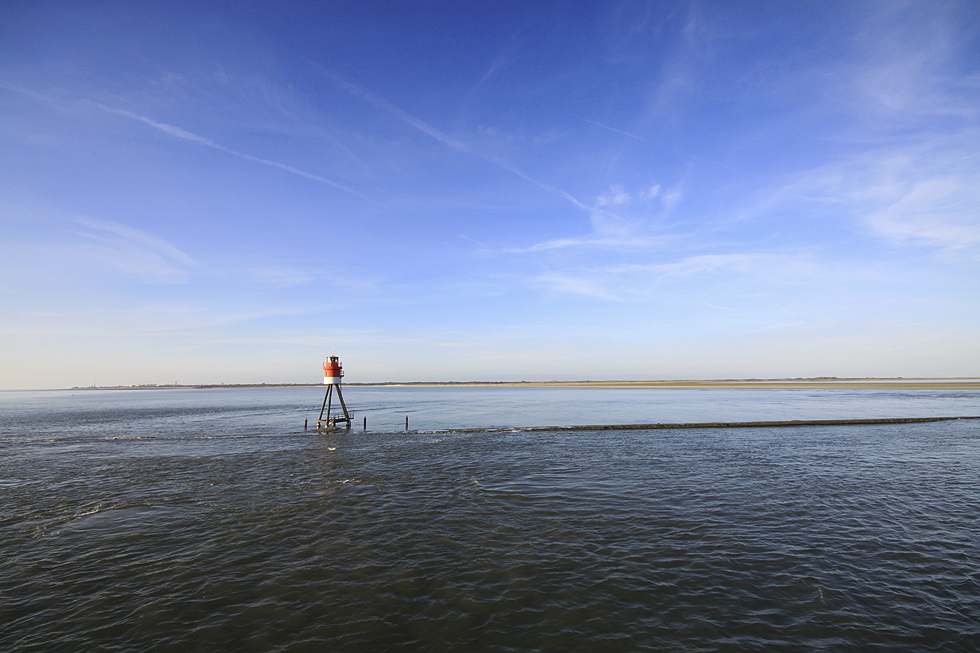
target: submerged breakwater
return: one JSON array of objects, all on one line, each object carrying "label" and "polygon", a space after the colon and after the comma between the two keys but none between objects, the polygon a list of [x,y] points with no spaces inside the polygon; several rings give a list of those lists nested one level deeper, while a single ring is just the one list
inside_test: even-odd
[{"label": "submerged breakwater", "polygon": [[541,426],[503,429],[479,428],[449,429],[433,432],[474,433],[488,433],[503,430],[515,430],[532,432],[539,431],[594,431],[619,430],[705,429],[726,428],[767,428],[825,426],[851,426],[862,425],[907,424],[960,420],[980,420],[980,416],[959,416],[955,417],[889,418],[844,419],[834,420],[798,420],[776,421],[732,422],[666,423],[636,424],[573,425],[569,426]]},{"label": "submerged breakwater", "polygon": [[[316,388],[89,394],[80,403],[67,394],[5,393],[0,418],[0,651],[131,650],[163,651],[276,650],[288,651],[465,650],[942,650],[971,651],[980,646],[980,429],[973,419],[864,424],[822,424],[643,430],[629,426],[464,432],[472,424],[548,424],[560,412],[570,426],[622,416],[679,417],[678,422],[809,418],[822,401],[832,417],[916,411],[912,415],[975,415],[977,393],[857,394],[831,404],[822,395],[765,394],[731,397],[684,391],[672,397],[633,395],[529,395],[521,390],[389,389],[372,395],[351,387],[348,402],[353,412],[390,431],[289,434],[320,392]],[[408,411],[414,422],[448,430],[441,432],[397,432]]]}]

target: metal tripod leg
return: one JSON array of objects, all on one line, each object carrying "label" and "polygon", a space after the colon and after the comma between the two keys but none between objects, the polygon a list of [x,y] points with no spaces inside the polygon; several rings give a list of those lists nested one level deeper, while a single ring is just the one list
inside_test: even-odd
[{"label": "metal tripod leg", "polygon": [[351,418],[349,414],[343,399],[341,389],[338,384],[337,389],[338,398],[342,407],[343,412],[345,420],[347,424],[348,428],[350,428],[351,422]]},{"label": "metal tripod leg", "polygon": [[323,402],[318,420],[317,427],[319,428],[322,421],[323,414],[325,409],[326,409],[329,420],[329,406],[328,402],[331,398],[332,393],[333,385],[328,385]]}]

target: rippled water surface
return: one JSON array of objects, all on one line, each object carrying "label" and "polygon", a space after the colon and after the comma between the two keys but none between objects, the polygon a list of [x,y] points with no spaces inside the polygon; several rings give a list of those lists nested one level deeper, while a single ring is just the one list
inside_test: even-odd
[{"label": "rippled water surface", "polygon": [[[452,650],[733,650],[980,650],[980,423],[976,420],[877,426],[616,431],[449,433],[439,430],[462,427],[969,415],[980,414],[980,393],[973,391],[626,390],[350,387],[344,395],[355,414],[355,430],[331,435],[302,434],[302,419],[315,419],[323,392],[318,388],[0,393],[0,649],[22,651],[135,650],[159,651]],[[405,414],[421,432],[403,432]]]}]

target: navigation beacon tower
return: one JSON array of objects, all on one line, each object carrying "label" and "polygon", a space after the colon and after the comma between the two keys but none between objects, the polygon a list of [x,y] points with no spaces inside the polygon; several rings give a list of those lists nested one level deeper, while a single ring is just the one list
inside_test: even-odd
[{"label": "navigation beacon tower", "polygon": [[[346,424],[346,428],[350,429],[352,420],[343,399],[341,389],[341,380],[344,375],[341,363],[338,356],[331,354],[323,364],[324,382],[327,386],[326,392],[317,423],[317,428],[331,428],[342,422]],[[336,392],[344,415],[336,415],[331,417],[332,390],[336,387]],[[326,412],[327,418],[323,420],[324,412]]]}]

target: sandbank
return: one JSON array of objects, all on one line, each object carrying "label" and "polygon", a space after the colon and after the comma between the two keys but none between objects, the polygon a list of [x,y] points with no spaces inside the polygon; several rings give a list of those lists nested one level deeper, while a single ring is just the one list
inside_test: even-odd
[{"label": "sandbank", "polygon": [[626,381],[566,381],[544,382],[430,382],[376,384],[388,386],[415,386],[454,387],[465,386],[478,387],[482,386],[536,388],[681,389],[899,389],[912,390],[935,389],[961,389],[980,390],[980,379],[956,379],[922,378],[918,379],[808,379],[678,380]]}]

